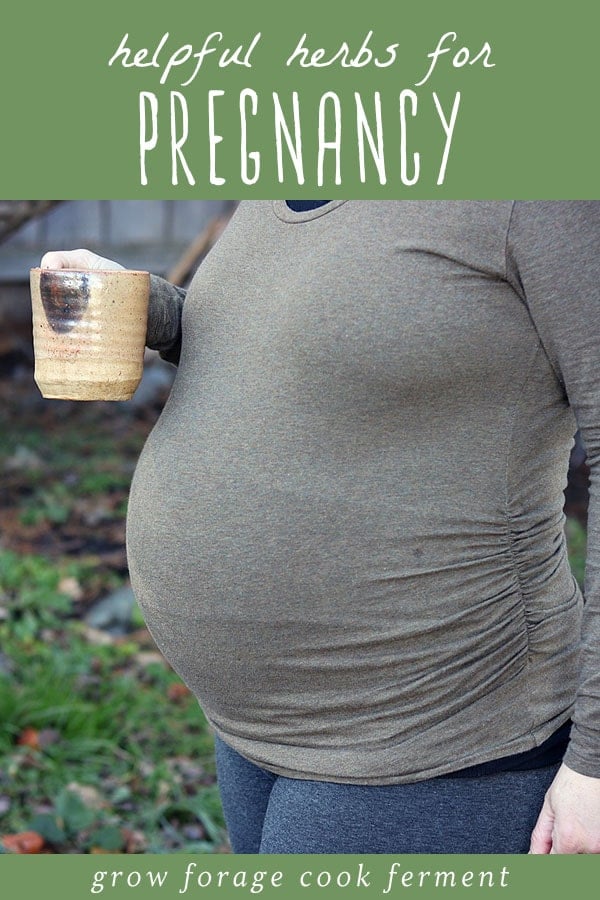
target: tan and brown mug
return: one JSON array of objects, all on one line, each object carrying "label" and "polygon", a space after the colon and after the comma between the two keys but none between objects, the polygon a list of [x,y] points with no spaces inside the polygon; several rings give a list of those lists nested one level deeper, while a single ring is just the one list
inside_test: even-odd
[{"label": "tan and brown mug", "polygon": [[30,273],[32,303],[35,368],[34,378],[43,396],[49,398],[85,400],[126,400],[132,397],[142,377],[149,297],[149,272],[133,270],[86,270],[33,268]]}]

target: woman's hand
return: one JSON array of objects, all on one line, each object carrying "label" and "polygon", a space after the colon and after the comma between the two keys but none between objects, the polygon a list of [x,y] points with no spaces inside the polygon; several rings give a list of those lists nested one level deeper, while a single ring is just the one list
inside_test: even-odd
[{"label": "woman's hand", "polygon": [[559,770],[546,795],[542,809],[532,834],[530,854],[600,854],[600,779],[578,774],[563,764]]},{"label": "woman's hand", "polygon": [[86,249],[77,249],[68,251],[57,251],[47,252],[43,257],[40,264],[40,268],[53,269],[102,270],[116,270],[125,268],[117,262],[102,257]]}]

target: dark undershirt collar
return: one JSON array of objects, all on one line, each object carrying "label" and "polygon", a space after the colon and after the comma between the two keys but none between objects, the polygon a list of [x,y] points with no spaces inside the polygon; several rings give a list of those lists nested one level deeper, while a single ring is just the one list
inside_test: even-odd
[{"label": "dark undershirt collar", "polygon": [[314,200],[287,200],[285,201],[290,210],[297,212],[302,212],[317,208],[330,202],[329,200],[316,201]]}]

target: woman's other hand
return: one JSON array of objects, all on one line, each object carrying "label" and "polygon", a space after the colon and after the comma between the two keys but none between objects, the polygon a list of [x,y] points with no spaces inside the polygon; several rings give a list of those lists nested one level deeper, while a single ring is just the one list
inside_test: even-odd
[{"label": "woman's other hand", "polygon": [[117,270],[125,268],[116,262],[100,256],[86,249],[76,249],[74,250],[64,250],[47,252],[41,259],[40,268],[53,269],[103,270]]},{"label": "woman's other hand", "polygon": [[543,806],[532,834],[530,854],[600,854],[600,779],[579,774],[563,764],[559,770],[546,795]]}]

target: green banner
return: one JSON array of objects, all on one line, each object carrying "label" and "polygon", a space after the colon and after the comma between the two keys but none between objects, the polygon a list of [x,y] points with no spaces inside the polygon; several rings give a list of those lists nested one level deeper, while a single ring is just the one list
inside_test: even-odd
[{"label": "green banner", "polygon": [[[600,120],[597,97],[599,5],[578,0],[550,9],[547,3],[522,0],[370,0],[359,8],[335,0],[194,2],[174,0],[157,8],[139,0],[105,0],[101,5],[57,0],[35,7],[19,3],[4,11],[0,42],[2,133],[0,195],[5,198],[216,199],[306,197],[389,199],[600,198]],[[420,898],[467,893],[522,898],[547,893],[596,897],[599,869],[594,857],[334,856],[11,856],[0,858],[2,896],[79,898],[99,894],[112,898],[239,897],[244,895],[397,897],[415,892]]]},{"label": "green banner", "polygon": [[0,194],[7,198],[281,198],[285,197],[420,198],[599,198],[600,129],[597,102],[599,5],[579,0],[550,9],[546,3],[517,0],[370,0],[359,8],[337,0],[193,2],[178,0],[152,7],[141,0],[109,0],[93,5],[57,0],[51,4],[16,4],[3,13],[0,60],[3,134]]},{"label": "green banner", "polygon": [[396,900],[413,896],[425,900],[439,900],[447,896],[501,897],[505,900],[528,900],[536,896],[596,898],[598,882],[598,865],[593,857],[548,857],[423,855],[375,856],[341,855],[193,856],[187,855],[130,857],[104,855],[93,857],[13,857],[3,859],[1,865],[3,896],[30,898],[48,896],[69,900],[98,895],[109,900],[152,898],[159,900],[209,897],[222,899],[261,896],[265,898],[360,898],[366,900]]}]

